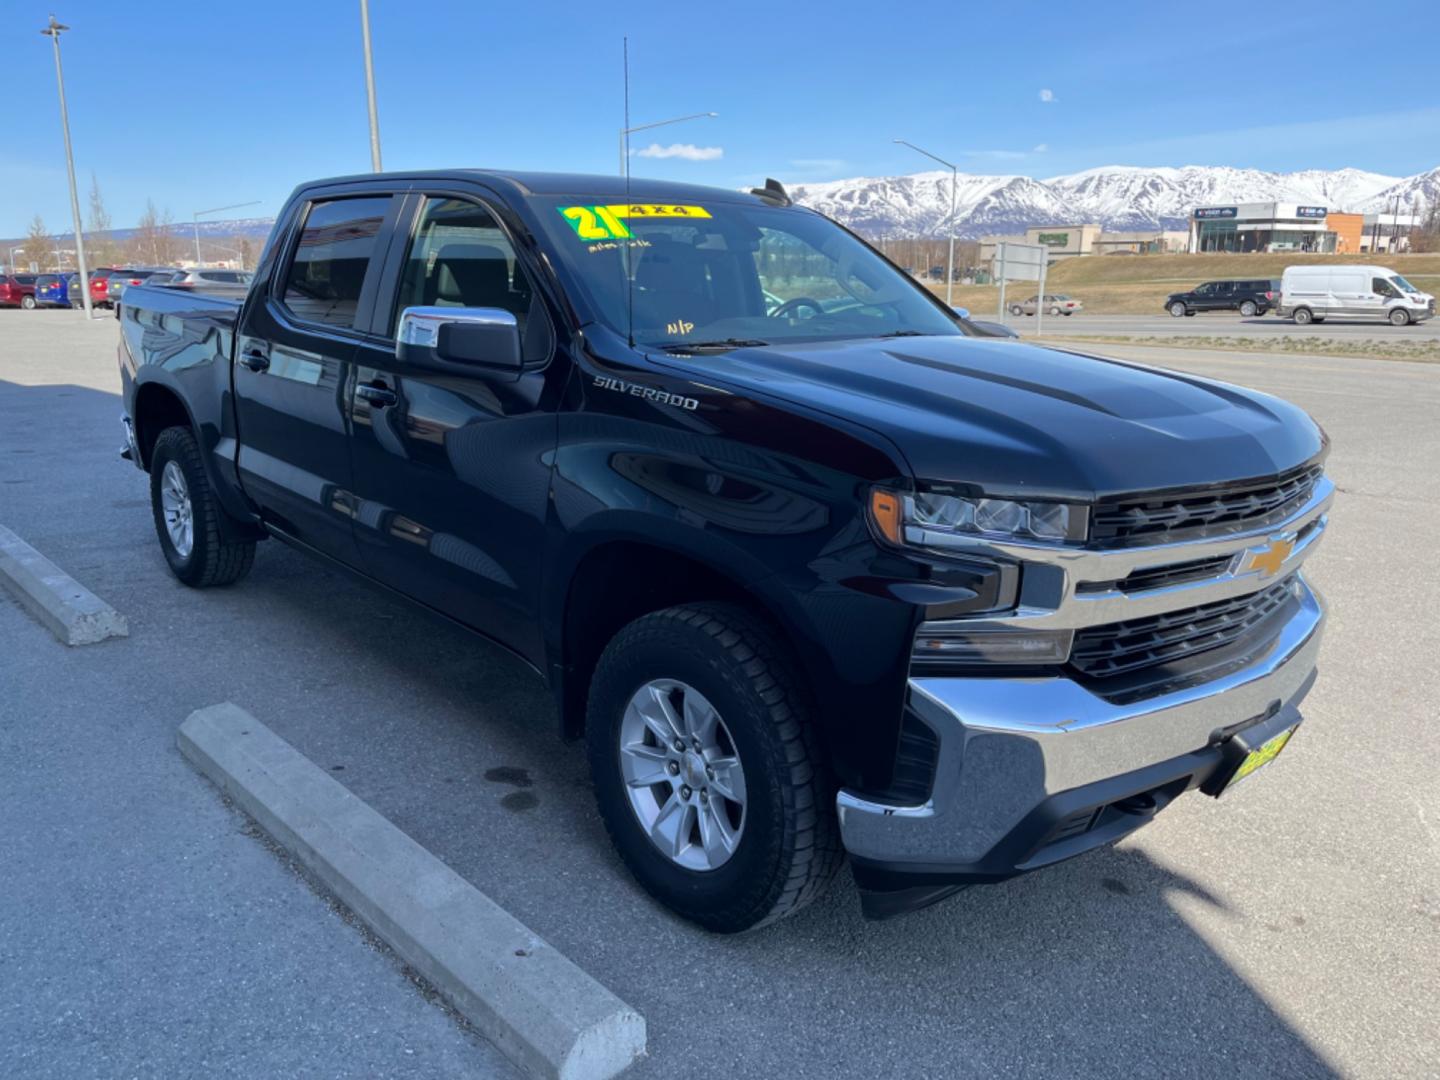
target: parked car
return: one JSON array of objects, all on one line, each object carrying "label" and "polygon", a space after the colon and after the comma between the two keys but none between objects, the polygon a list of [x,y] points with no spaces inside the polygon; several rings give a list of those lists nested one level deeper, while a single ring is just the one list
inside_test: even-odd
[{"label": "parked car", "polygon": [[1206,282],[1189,291],[1171,294],[1165,302],[1165,308],[1173,317],[1190,316],[1203,311],[1238,311],[1242,316],[1249,317],[1265,314],[1280,302],[1280,282],[1270,279],[1250,279],[1246,280],[1226,280]]},{"label": "parked car", "polygon": [[[795,206],[773,180],[754,193],[597,176],[439,171],[342,178],[301,185],[286,204],[244,300],[130,286],[118,351],[129,457],[147,473],[158,546],[174,577],[193,588],[234,583],[251,568],[257,541],[269,535],[352,570],[502,645],[549,684],[561,734],[586,740],[599,814],[624,864],[660,902],[712,931],[737,932],[782,917],[817,896],[849,855],[865,913],[882,918],[1057,862],[1132,834],[1188,789],[1218,796],[1287,746],[1315,674],[1324,613],[1301,568],[1326,530],[1334,486],[1323,471],[1329,440],[1301,409],[1273,397],[1183,374],[1010,342],[977,341],[934,296],[833,221]],[[844,311],[800,295],[767,312],[763,291],[783,292],[754,253],[763,236],[800,255],[821,297],[854,296]],[[384,656],[383,634],[360,647]]]},{"label": "parked car", "polygon": [[109,279],[112,274],[118,274],[123,272],[115,268],[100,268],[90,272],[89,286],[92,306],[107,307],[113,306],[109,298]]},{"label": "parked car", "polygon": [[1038,296],[1033,296],[1022,303],[1017,302],[1010,305],[1009,310],[1012,315],[1035,315],[1037,311],[1043,308],[1048,314],[1069,316],[1082,310],[1083,306],[1080,301],[1063,294],[1046,294],[1042,305]]},{"label": "parked car", "polygon": [[172,284],[177,277],[183,274],[183,271],[168,269],[152,271],[151,275],[144,281],[148,285],[167,285]]},{"label": "parked car", "polygon": [[66,274],[42,274],[37,278],[35,288],[35,298],[38,306],[49,307],[71,308],[80,305],[79,299],[71,300],[70,287],[72,280],[77,278],[78,274],[68,273]]},{"label": "parked car", "polygon": [[26,309],[34,309],[38,304],[35,293],[38,275],[27,273],[0,275],[0,307],[18,307]]},{"label": "parked car", "polygon": [[179,271],[169,283],[172,287],[202,292],[209,295],[220,296],[243,297],[248,291],[253,276],[250,272],[219,269],[198,269],[186,271]]},{"label": "parked car", "polygon": [[1303,325],[1312,322],[1323,322],[1327,317],[1385,320],[1398,327],[1434,317],[1436,304],[1435,297],[1420,290],[1399,274],[1383,266],[1322,266],[1290,266],[1283,271],[1280,294],[1279,313]]},{"label": "parked car", "polygon": [[107,302],[113,307],[121,299],[124,289],[132,285],[139,285],[157,271],[141,268],[125,268],[113,272],[109,275],[107,283]]}]

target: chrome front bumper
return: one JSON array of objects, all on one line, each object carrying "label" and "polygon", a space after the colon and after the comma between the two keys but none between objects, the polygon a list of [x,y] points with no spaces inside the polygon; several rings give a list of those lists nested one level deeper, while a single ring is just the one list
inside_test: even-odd
[{"label": "chrome front bumper", "polygon": [[1069,678],[913,678],[909,684],[909,705],[940,739],[932,796],[921,806],[896,806],[874,802],[846,789],[837,798],[843,841],[850,855],[898,868],[907,863],[932,871],[949,864],[962,867],[981,863],[1035,809],[1053,796],[1102,781],[1133,774],[1219,744],[1221,733],[1247,720],[1296,710],[1313,678],[1325,614],[1321,599],[1301,578],[1300,605],[1261,659],[1218,679],[1130,704],[1112,704]]},{"label": "chrome front bumper", "polygon": [[[1214,539],[1111,551],[1059,550],[1007,544],[984,553],[1023,562],[1025,579],[1019,608],[1009,614],[957,620],[953,623],[1002,629],[1081,628],[1159,614],[1257,591],[1275,580],[1292,577],[1296,603],[1285,624],[1250,655],[1195,683],[1172,684],[1138,700],[1102,694],[1064,673],[1048,676],[911,676],[906,707],[936,735],[938,746],[931,796],[920,805],[895,805],[846,788],[838,792],[837,805],[844,844],[854,859],[900,873],[943,875],[952,869],[960,880],[995,880],[1083,851],[1107,839],[1103,829],[1083,842],[1076,836],[1044,853],[1049,827],[1066,814],[1086,811],[1090,797],[1108,804],[1164,789],[1160,804],[1201,783],[1221,762],[1223,738],[1248,721],[1299,723],[1298,705],[1313,684],[1325,606],[1299,571],[1324,532],[1335,487],[1323,477],[1306,503],[1279,525]],[[1224,566],[1203,580],[1127,594],[1117,585],[1130,573],[1207,557]],[[1292,545],[1288,558],[1268,573],[1252,569],[1252,555],[1282,538]],[[1129,831],[1112,821],[1110,838]]]}]

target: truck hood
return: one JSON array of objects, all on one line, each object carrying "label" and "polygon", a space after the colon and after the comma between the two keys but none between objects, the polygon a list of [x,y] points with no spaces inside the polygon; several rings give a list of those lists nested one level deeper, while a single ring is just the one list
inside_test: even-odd
[{"label": "truck hood", "polygon": [[662,366],[681,370],[697,381],[795,402],[881,433],[902,450],[917,480],[974,484],[991,493],[1078,499],[1268,476],[1303,463],[1323,450],[1323,434],[1302,409],[1268,395],[1184,374],[1015,342],[956,336],[826,342],[741,349],[719,354],[651,357]]}]

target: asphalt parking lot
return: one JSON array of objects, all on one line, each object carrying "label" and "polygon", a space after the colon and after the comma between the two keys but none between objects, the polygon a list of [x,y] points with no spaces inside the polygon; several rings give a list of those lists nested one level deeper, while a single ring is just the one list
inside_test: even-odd
[{"label": "asphalt parking lot", "polygon": [[[709,936],[657,908],[626,876],[595,814],[582,748],[555,741],[552,703],[535,677],[498,651],[272,542],[261,546],[252,575],[234,589],[192,592],[171,579],[154,540],[144,476],[115,455],[121,440],[114,320],[0,311],[0,520],[127,616],[130,637],[67,650],[0,591],[0,832],[9,866],[0,904],[0,1073],[6,1076],[225,1075],[510,1075],[502,1058],[414,986],[398,963],[311,891],[175,752],[174,729],[194,709],[229,699],[250,711],[643,1014],[649,1024],[649,1057],[627,1074],[642,1077],[1112,1076],[1381,1077],[1440,1075],[1440,848],[1440,731],[1432,715],[1440,687],[1440,566],[1426,540],[1440,525],[1440,368],[1405,362],[1103,347],[1111,352],[1258,387],[1309,408],[1334,440],[1329,468],[1342,492],[1310,575],[1333,609],[1307,723],[1280,761],[1221,803],[1192,793],[1120,846],[884,924],[863,922],[849,877],[801,915],[738,939]],[[1231,334],[1235,320],[1155,318],[1164,333],[1197,323]],[[1071,333],[1109,316],[1060,320]]]},{"label": "asphalt parking lot", "polygon": [[[1178,318],[1162,313],[1151,315],[1118,315],[1082,313],[1072,316],[1043,316],[1041,332],[1047,335],[1079,335],[1215,336],[1264,339],[1284,336],[1319,339],[1348,338],[1390,341],[1432,341],[1440,354],[1440,319],[1432,319],[1402,327],[1391,326],[1388,322],[1330,319],[1303,327],[1273,314],[1248,318],[1232,312],[1213,312]],[[1036,317],[1007,315],[1004,321],[1025,336],[1036,334]],[[993,315],[981,315],[977,310],[976,317],[994,319]]]}]

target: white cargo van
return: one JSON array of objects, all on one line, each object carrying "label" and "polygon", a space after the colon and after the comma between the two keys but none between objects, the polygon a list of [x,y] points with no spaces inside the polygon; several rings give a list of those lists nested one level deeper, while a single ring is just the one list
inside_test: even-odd
[{"label": "white cargo van", "polygon": [[1292,317],[1297,324],[1320,322],[1328,317],[1386,320],[1399,327],[1435,315],[1435,297],[1421,291],[1396,272],[1381,266],[1353,265],[1315,266],[1288,267],[1283,271],[1279,315]]}]

